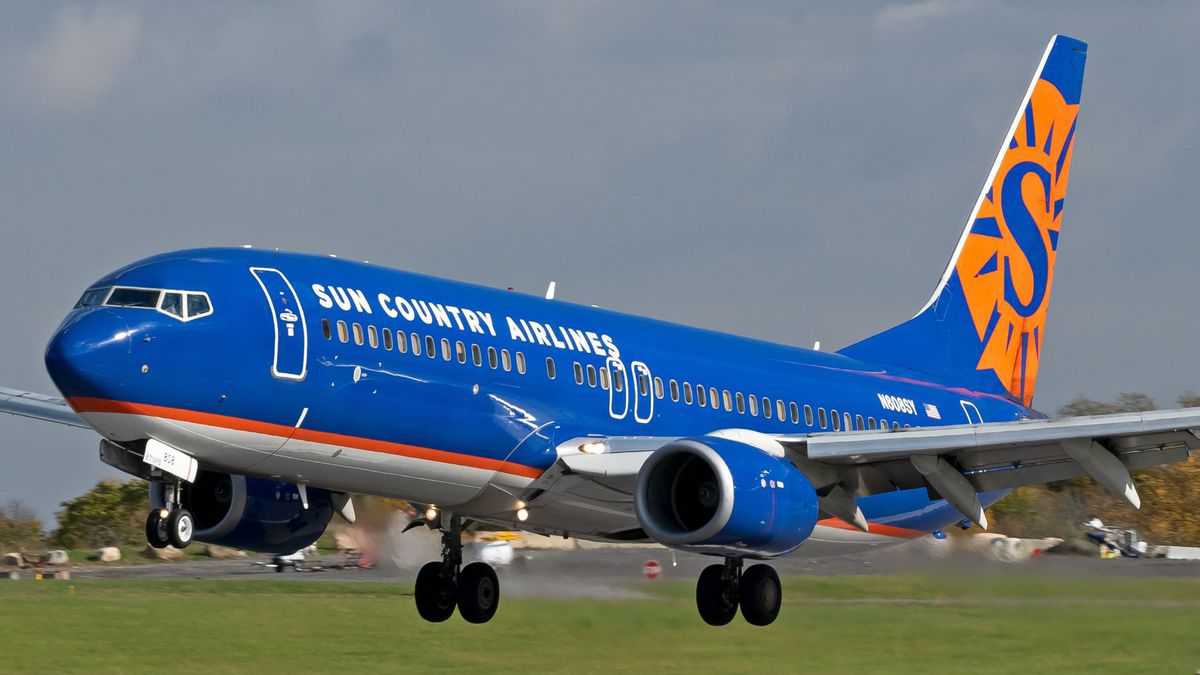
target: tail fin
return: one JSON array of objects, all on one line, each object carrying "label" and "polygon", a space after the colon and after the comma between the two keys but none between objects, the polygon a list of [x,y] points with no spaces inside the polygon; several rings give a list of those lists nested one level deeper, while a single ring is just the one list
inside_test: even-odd
[{"label": "tail fin", "polygon": [[909,321],[841,350],[844,355],[927,373],[951,383],[1008,396],[1028,406],[1034,397],[1068,182],[1086,55],[1086,43],[1056,34],[1049,43],[942,278],[926,305]]}]

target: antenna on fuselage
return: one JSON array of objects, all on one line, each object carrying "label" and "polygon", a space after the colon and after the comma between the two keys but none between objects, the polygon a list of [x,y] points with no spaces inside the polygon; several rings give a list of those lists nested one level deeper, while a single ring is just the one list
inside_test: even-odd
[{"label": "antenna on fuselage", "polygon": [[553,300],[555,298],[556,288],[556,281],[551,280],[549,283],[545,295],[545,299],[549,300]]}]

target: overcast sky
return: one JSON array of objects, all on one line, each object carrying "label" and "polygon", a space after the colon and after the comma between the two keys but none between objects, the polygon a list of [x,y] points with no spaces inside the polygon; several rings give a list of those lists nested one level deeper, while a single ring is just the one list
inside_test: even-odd
[{"label": "overcast sky", "polygon": [[[1148,391],[1163,404],[1200,383],[1197,365],[1195,273],[1200,234],[1197,212],[1200,88],[1195,47],[1200,5],[1193,3],[1077,4],[927,1],[912,3],[836,3],[836,9],[797,9],[803,3],[503,2],[54,3],[5,3],[0,10],[0,308],[0,385],[51,393],[41,356],[48,337],[85,285],[124,263],[159,251],[209,244],[249,244],[342,255],[438,275],[537,292],[555,278],[562,298],[783,342],[837,348],[911,316],[937,282],[1049,35],[1060,31],[1091,43],[1037,406],[1050,411],[1079,392],[1104,399],[1124,390]],[[112,473],[96,459],[96,435],[1,415],[0,500],[21,498],[50,520],[58,504]]]}]

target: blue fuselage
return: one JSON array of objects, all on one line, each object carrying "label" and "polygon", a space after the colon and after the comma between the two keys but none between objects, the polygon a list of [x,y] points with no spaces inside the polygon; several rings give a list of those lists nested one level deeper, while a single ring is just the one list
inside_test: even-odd
[{"label": "blue fuselage", "polygon": [[[338,259],[252,249],[205,249],[168,253],[140,261],[104,277],[89,288],[101,290],[72,310],[47,349],[46,364],[58,388],[76,409],[113,440],[128,441],[138,433],[127,425],[104,426],[105,414],[131,412],[185,424],[225,427],[271,441],[252,442],[253,453],[216,452],[201,459],[215,468],[312,482],[329,488],[390,494],[424,503],[467,502],[481,487],[451,471],[419,477],[420,469],[384,467],[385,458],[412,458],[458,468],[534,479],[556,461],[555,441],[586,435],[694,436],[729,427],[792,435],[860,428],[926,426],[1014,420],[1039,415],[1007,398],[932,381],[928,376],[863,362],[842,355],[780,345],[568,303]],[[870,521],[926,533],[958,521],[962,516],[921,489],[862,498],[861,506]],[[159,293],[155,307],[104,305],[109,288],[153,289]],[[321,455],[316,447],[357,449],[360,459],[340,467],[340,450]],[[308,447],[290,455],[287,449],[303,435]],[[389,491],[379,476],[402,476]],[[195,302],[195,314],[174,307]]]}]

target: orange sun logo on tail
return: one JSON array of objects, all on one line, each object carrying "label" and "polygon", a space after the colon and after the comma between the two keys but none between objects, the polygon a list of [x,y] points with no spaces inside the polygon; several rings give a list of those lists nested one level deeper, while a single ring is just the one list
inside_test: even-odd
[{"label": "orange sun logo on tail", "polygon": [[1068,104],[1052,82],[1038,79],[1007,148],[979,205],[955,268],[982,346],[977,370],[993,370],[1008,391],[1025,405],[1030,405],[1035,391],[1047,313],[1067,187],[1079,104]]}]

